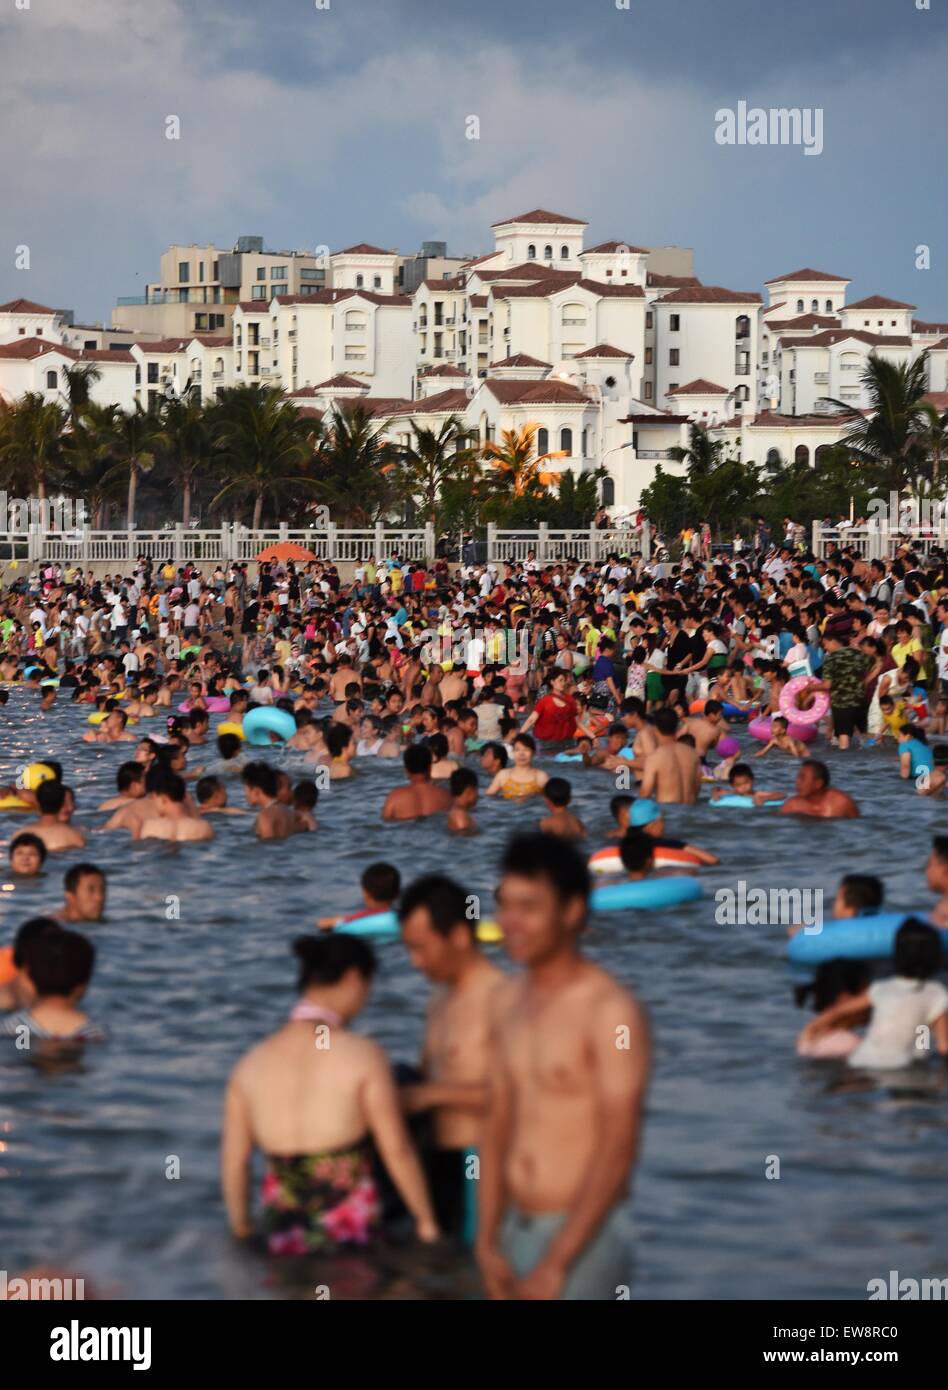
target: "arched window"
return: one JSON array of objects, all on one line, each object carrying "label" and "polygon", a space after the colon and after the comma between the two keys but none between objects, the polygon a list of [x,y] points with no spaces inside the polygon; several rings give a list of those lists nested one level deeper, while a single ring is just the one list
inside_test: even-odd
[{"label": "arched window", "polygon": [[536,246],[533,244],[529,244],[527,250],[528,260],[536,260]]},{"label": "arched window", "polygon": [[551,244],[547,244],[544,249],[544,259],[549,260],[553,259],[553,249]]},{"label": "arched window", "polygon": [[814,465],[818,468],[826,461],[826,457],[830,452],[833,446],[826,444],[816,447],[814,458]]},{"label": "arched window", "polygon": [[479,423],[479,433],[482,444],[488,441],[489,435],[489,426],[487,412],[482,412]]},{"label": "arched window", "polygon": [[566,245],[562,245],[560,251],[560,256],[561,260],[567,260],[569,257],[569,247]]},{"label": "arched window", "polygon": [[562,305],[561,318],[561,323],[563,327],[576,326],[585,326],[587,321],[585,304],[579,303],[570,303]]},{"label": "arched window", "polygon": [[825,303],[825,309],[827,314],[833,313],[833,305],[832,300],[827,299]]},{"label": "arched window", "polygon": [[615,505],[615,486],[614,481],[611,477],[607,477],[602,480],[601,501],[602,505],[607,507]]},{"label": "arched window", "polygon": [[573,441],[572,430],[569,428],[562,428],[560,432],[560,450],[564,452],[567,456],[572,456],[573,450]]},{"label": "arched window", "polygon": [[361,289],[364,285],[364,278],[362,274],[356,274],[356,287]]},{"label": "arched window", "polygon": [[374,288],[377,289],[381,289],[382,283],[381,275],[376,275],[373,280]]},{"label": "arched window", "polygon": [[794,455],[794,460],[796,464],[809,465],[810,459],[809,447],[801,444],[796,447]]},{"label": "arched window", "polygon": [[54,390],[58,387],[58,375],[56,371],[48,371],[46,374],[46,383],[47,389]]},{"label": "arched window", "polygon": [[739,315],[736,320],[736,337],[739,339],[747,339],[750,335],[750,318],[746,315]]},{"label": "arched window", "polygon": [[804,301],[801,299],[796,302],[796,312],[801,315],[804,311]]},{"label": "arched window", "polygon": [[766,460],[767,467],[778,468],[781,463],[781,456],[778,449],[771,448],[767,451]]},{"label": "arched window", "polygon": [[538,429],[537,438],[537,453],[541,456],[549,452],[549,434],[548,429],[542,427]]},{"label": "arched window", "polygon": [[815,299],[811,301],[811,312],[818,315],[819,309],[819,305],[818,300]]}]

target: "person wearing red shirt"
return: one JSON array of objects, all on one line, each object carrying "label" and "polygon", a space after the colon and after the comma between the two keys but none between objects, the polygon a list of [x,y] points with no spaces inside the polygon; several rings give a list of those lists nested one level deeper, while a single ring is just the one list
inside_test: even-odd
[{"label": "person wearing red shirt", "polygon": [[568,692],[570,677],[565,673],[558,673],[552,679],[549,692],[538,700],[532,712],[522,727],[521,732],[528,732],[535,727],[535,735],[540,741],[565,742],[572,738],[576,728],[577,708],[574,700]]}]

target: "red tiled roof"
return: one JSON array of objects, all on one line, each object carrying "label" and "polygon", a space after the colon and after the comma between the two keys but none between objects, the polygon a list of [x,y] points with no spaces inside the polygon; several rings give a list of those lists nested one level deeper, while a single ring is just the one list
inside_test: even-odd
[{"label": "red tiled roof", "polygon": [[706,395],[711,394],[730,395],[729,389],[700,378],[665,392],[666,396],[694,395]]},{"label": "red tiled roof", "polygon": [[516,223],[523,224],[536,224],[540,225],[567,224],[581,226],[588,226],[586,221],[563,215],[543,209],[533,209],[535,210],[517,216],[506,218],[492,224],[492,227],[500,227]]},{"label": "red tiled roof", "polygon": [[487,296],[474,294],[470,296],[470,306],[473,308],[486,308],[488,303]]},{"label": "red tiled roof", "polygon": [[[145,353],[160,355],[182,352],[193,338],[168,338],[148,341],[136,341],[130,346],[135,346]],[[221,343],[227,343],[228,339],[222,338]]]},{"label": "red tiled roof", "polygon": [[619,252],[620,248],[632,254],[648,254],[648,249],[613,240],[603,242],[596,246],[583,251],[580,256],[596,254],[614,254]]},{"label": "red tiled roof", "polygon": [[750,420],[744,420],[744,427],[772,428],[826,428],[835,424],[838,425],[842,417],[839,413],[833,414],[810,414],[791,416],[767,411],[763,411]]},{"label": "red tiled roof", "polygon": [[135,361],[130,352],[104,349],[77,349],[38,338],[32,337],[19,339],[0,346],[0,358],[19,360],[32,360],[50,353],[56,353],[72,361],[114,361],[131,363]]},{"label": "red tiled roof", "polygon": [[544,404],[569,404],[590,405],[589,399],[576,385],[556,379],[548,379],[541,381],[501,379],[489,376],[483,383],[501,404],[511,405]]},{"label": "red tiled roof", "polygon": [[645,425],[658,426],[678,426],[685,423],[691,423],[690,417],[671,413],[659,410],[651,413],[632,413],[618,421],[625,424],[629,422]]},{"label": "red tiled roof", "polygon": [[818,333],[810,337],[789,337],[782,340],[784,347],[826,347],[846,339],[856,339],[874,346],[878,345],[895,346],[911,346],[911,338],[906,336],[886,335],[873,334],[864,330],[837,328]]},{"label": "red tiled roof", "polygon": [[923,401],[932,404],[940,412],[948,411],[948,391],[943,392],[929,392],[923,397]]},{"label": "red tiled roof", "polygon": [[206,346],[211,347],[230,346],[230,339],[208,334],[195,334],[189,341],[197,341]]},{"label": "red tiled roof", "polygon": [[423,398],[410,402],[405,402],[403,407],[392,409],[389,413],[396,416],[436,413],[454,414],[463,412],[469,403],[469,398],[465,389],[453,388],[437,393],[427,398]]},{"label": "red tiled roof", "polygon": [[534,284],[523,286],[492,286],[491,291],[495,299],[533,297],[545,298],[570,288],[581,288],[600,297],[629,298],[644,299],[644,291],[640,285],[617,285],[585,279],[577,275],[571,276],[568,275],[554,279],[547,277]]},{"label": "red tiled roof", "polygon": [[438,366],[426,368],[421,374],[426,377],[457,377],[464,378],[467,374],[461,369],[449,364],[443,364]]},{"label": "red tiled roof", "polygon": [[301,397],[308,398],[312,398],[322,394],[318,388],[313,386],[308,386],[294,390],[289,393],[290,399],[294,400]]},{"label": "red tiled roof", "polygon": [[841,312],[859,309],[913,309],[917,306],[881,296],[874,295],[844,306]]},{"label": "red tiled roof", "polygon": [[413,303],[411,296],[406,294],[396,294],[388,295],[364,289],[331,288],[320,290],[312,294],[276,295],[277,303],[293,305],[318,304],[324,305],[337,303],[347,298],[358,296],[378,305],[385,306],[409,306]]},{"label": "red tiled roof", "polygon": [[497,368],[501,369],[510,367],[515,368],[521,367],[550,369],[552,364],[545,362],[523,353],[518,353],[508,358],[502,359],[490,364],[491,369]]},{"label": "red tiled roof", "polygon": [[652,288],[678,288],[696,286],[701,286],[701,281],[695,276],[680,276],[647,271],[647,285]]},{"label": "red tiled roof", "polygon": [[298,414],[305,417],[310,417],[320,421],[323,418],[324,412],[318,408],[302,406],[298,408]]},{"label": "red tiled roof", "polygon": [[0,305],[0,313],[48,316],[56,316],[60,311],[37,303],[24,298],[19,298]]},{"label": "red tiled roof", "polygon": [[338,255],[351,255],[396,256],[397,252],[391,251],[366,243],[360,243],[333,254]]},{"label": "red tiled roof", "polygon": [[948,337],[947,337],[929,345],[928,351],[948,350]]},{"label": "red tiled roof", "polygon": [[660,304],[689,303],[697,304],[730,303],[750,304],[761,302],[761,297],[759,293],[732,290],[718,286],[687,286],[674,290],[661,298]]},{"label": "red tiled roof", "polygon": [[235,307],[240,309],[247,313],[259,313],[265,315],[269,313],[269,301],[263,300],[253,300],[249,301],[239,301]]},{"label": "red tiled roof", "polygon": [[598,344],[593,347],[575,355],[576,359],[587,358],[612,358],[628,360],[633,360],[635,355],[606,344]]},{"label": "red tiled roof", "polygon": [[404,406],[415,410],[418,403],[404,398],[388,398],[367,396],[356,403],[359,407],[373,417],[387,417],[398,413]]},{"label": "red tiled roof", "polygon": [[453,277],[448,277],[438,280],[425,280],[422,284],[427,288],[433,290],[458,291],[465,288],[465,278],[461,275]]},{"label": "red tiled roof", "polygon": [[800,281],[807,282],[821,281],[843,283],[850,283],[847,278],[834,275],[809,268],[804,268],[799,270],[776,277],[764,282],[768,285],[780,283]]},{"label": "red tiled roof", "polygon": [[478,265],[497,256],[500,252],[495,250],[491,252],[463,263],[463,268],[467,269]]},{"label": "red tiled roof", "polygon": [[781,331],[791,328],[801,329],[815,327],[839,327],[838,317],[813,314],[799,316],[788,320],[769,320],[761,326],[769,329]]},{"label": "red tiled roof", "polygon": [[358,389],[367,391],[371,388],[368,382],[343,373],[335,376],[317,385],[316,391],[322,391],[327,388],[338,389]]},{"label": "red tiled roof", "polygon": [[928,334],[932,333],[939,334],[948,333],[948,323],[931,323],[917,320],[913,320],[912,325],[913,332],[921,334]]},{"label": "red tiled roof", "polygon": [[541,262],[529,261],[513,266],[479,273],[481,279],[487,283],[508,279],[538,281],[549,279],[579,279],[581,272],[574,270],[563,270],[547,266]]}]

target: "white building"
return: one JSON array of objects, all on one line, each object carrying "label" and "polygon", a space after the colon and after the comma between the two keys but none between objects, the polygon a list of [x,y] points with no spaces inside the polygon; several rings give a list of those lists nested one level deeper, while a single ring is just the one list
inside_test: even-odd
[{"label": "white building", "polygon": [[95,404],[106,405],[114,404],[127,411],[134,409],[136,364],[131,353],[115,351],[79,350],[38,338],[17,338],[0,346],[0,397],[11,402],[29,392],[40,393],[46,400],[67,403],[65,370],[80,364],[93,363],[100,376],[90,384],[90,398]]}]

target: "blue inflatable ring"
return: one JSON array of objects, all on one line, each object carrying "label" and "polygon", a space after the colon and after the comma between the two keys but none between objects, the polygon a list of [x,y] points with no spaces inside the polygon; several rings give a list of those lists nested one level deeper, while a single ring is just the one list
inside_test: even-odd
[{"label": "blue inflatable ring", "polygon": [[269,746],[271,742],[269,735],[273,733],[285,742],[297,732],[297,726],[293,715],[284,710],[272,707],[260,707],[249,710],[243,717],[242,725],[246,741],[252,746]]},{"label": "blue inflatable ring", "polygon": [[399,920],[394,910],[361,916],[351,920],[340,922],[334,930],[339,933],[368,938],[374,940],[388,943],[398,941],[400,936]]},{"label": "blue inflatable ring", "polygon": [[[787,948],[787,956],[794,964],[815,965],[837,958],[872,960],[885,960],[893,956],[896,933],[909,916],[917,916],[926,921],[926,913],[899,912],[865,915],[849,919],[836,919],[824,923],[821,931],[808,934],[801,930],[790,939]],[[948,929],[938,928],[946,957],[948,957]]]},{"label": "blue inflatable ring", "polygon": [[626,908],[639,909],[652,909],[668,907],[693,901],[702,896],[702,887],[696,878],[685,876],[670,876],[607,885],[594,889],[590,898],[590,906],[595,911],[618,911]]}]

